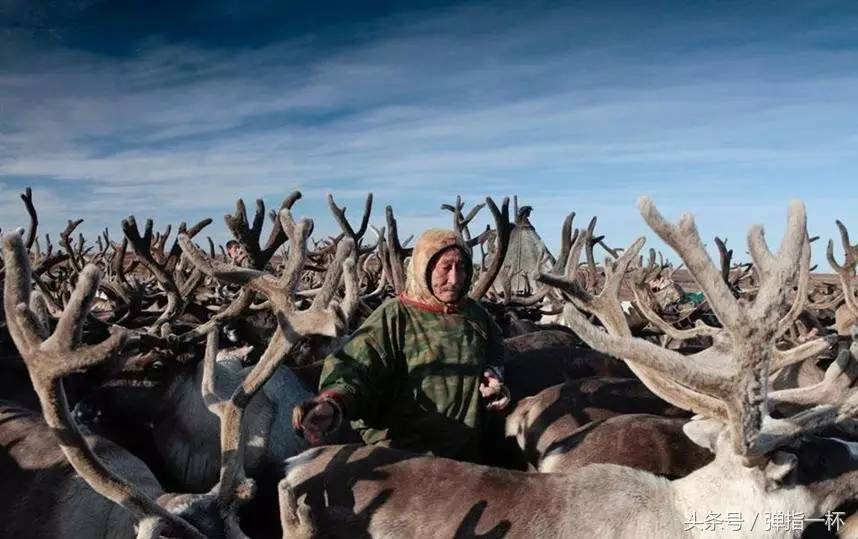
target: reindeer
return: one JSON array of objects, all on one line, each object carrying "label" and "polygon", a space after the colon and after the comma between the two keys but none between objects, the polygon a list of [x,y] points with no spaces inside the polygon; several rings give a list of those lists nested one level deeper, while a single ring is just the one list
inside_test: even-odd
[{"label": "reindeer", "polygon": [[[159,478],[163,483],[188,492],[206,492],[217,480],[220,464],[219,421],[216,414],[209,410],[199,389],[205,374],[205,365],[198,356],[189,359],[190,364],[181,362],[169,351],[152,350],[128,358],[121,371],[106,382],[85,395],[75,408],[98,431],[116,435],[124,442],[123,434],[131,428],[133,434],[146,433],[144,438],[151,447],[151,453],[138,454],[148,462],[155,463]],[[281,365],[249,403],[247,425],[251,438],[246,463],[249,474],[254,477],[264,476],[285,458],[297,454],[308,447],[304,439],[296,435],[291,425],[292,408],[313,394],[287,367]],[[219,359],[213,365],[223,386],[235,390],[251,370],[236,359]]]},{"label": "reindeer", "polygon": [[[102,363],[117,355],[133,335],[128,331],[118,327],[107,340],[92,346],[80,345],[83,323],[98,285],[98,270],[93,266],[82,267],[78,282],[53,334],[49,336],[46,328],[29,307],[31,282],[29,264],[23,243],[17,233],[3,237],[3,248],[6,271],[4,287],[4,306],[9,331],[25,362],[40,402],[46,425],[27,414],[15,413],[14,409],[4,408],[3,439],[13,449],[10,453],[21,470],[37,467],[52,471],[53,490],[37,491],[41,482],[37,477],[30,483],[16,485],[16,489],[25,489],[22,498],[31,502],[54,500],[47,519],[29,519],[29,533],[41,530],[63,536],[79,537],[131,535],[135,520],[147,529],[168,527],[184,537],[203,537],[199,529],[209,529],[217,519],[208,518],[209,508],[186,497],[164,494],[145,466],[122,450],[108,444],[95,452],[76,425],[69,411],[62,380],[66,374]],[[60,465],[56,442],[62,453],[81,478],[72,475]],[[106,510],[101,496],[126,509],[119,513]],[[64,497],[53,498],[58,494],[76,495],[73,504],[63,504]],[[99,452],[116,466],[109,469],[98,456]],[[95,510],[103,520],[87,519],[89,510]],[[14,451],[15,446],[32,447],[31,451]],[[203,517],[199,528],[188,522]],[[21,519],[20,515],[7,515],[7,520]],[[84,479],[90,488],[83,488],[79,478]],[[132,484],[116,473],[132,478]],[[52,444],[48,440],[52,432],[55,440]]]},{"label": "reindeer", "polygon": [[504,343],[507,353],[505,368],[507,383],[511,393],[512,404],[523,398],[531,396],[565,381],[597,376],[610,377],[628,377],[633,375],[623,362],[580,345],[580,340],[569,331],[551,330],[539,331],[505,339]]},{"label": "reindeer", "polygon": [[[10,333],[25,362],[40,401],[46,425],[29,415],[6,407],[0,438],[9,444],[19,470],[37,467],[55,470],[46,476],[56,486],[53,491],[27,490],[21,498],[36,507],[50,507],[47,517],[36,525],[47,534],[67,537],[130,536],[136,521],[139,537],[177,536],[186,537],[245,537],[239,522],[238,510],[253,498],[257,486],[245,473],[255,451],[258,417],[252,417],[256,393],[269,381],[293,345],[305,334],[337,335],[357,304],[355,265],[349,256],[354,243],[346,240],[338,246],[336,259],[309,309],[295,309],[295,290],[306,259],[306,240],[313,223],[306,219],[295,224],[287,207],[280,212],[279,223],[290,238],[292,248],[283,273],[279,278],[262,271],[219,265],[253,290],[266,296],[277,316],[279,326],[257,365],[242,377],[232,376],[217,364],[217,332],[209,330],[200,380],[203,403],[219,420],[220,478],[212,489],[202,494],[166,494],[146,466],[126,451],[98,437],[89,440],[80,431],[69,411],[62,380],[65,375],[112,360],[128,345],[144,337],[139,333],[115,326],[106,341],[92,346],[81,345],[83,326],[99,283],[99,270],[93,265],[82,266],[74,289],[52,335],[29,306],[31,284],[28,258],[19,235],[5,236],[3,245],[6,273],[4,301]],[[191,258],[205,270],[215,270],[184,233],[179,238]],[[334,300],[340,278],[345,275],[346,295],[341,304]],[[63,465],[56,446],[49,443],[53,431],[63,456],[78,475]],[[36,489],[45,484],[37,470],[30,485]],[[121,511],[109,510],[104,499],[122,507]],[[35,448],[30,451],[17,451],[14,447]]]},{"label": "reindeer", "polygon": [[[160,480],[173,487],[192,492],[205,492],[217,481],[220,455],[217,415],[208,410],[199,389],[205,368],[191,338],[216,329],[216,323],[227,324],[251,304],[253,297],[265,291],[243,287],[236,297],[210,320],[171,340],[148,339],[146,352],[129,357],[121,371],[86,398],[78,407],[94,410],[102,427],[111,430],[132,425],[135,430],[151,430],[152,455],[146,455],[146,461],[156,462]],[[248,405],[248,425],[252,438],[246,461],[248,472],[255,477],[269,477],[282,460],[307,448],[305,440],[296,435],[291,424],[292,410],[296,404],[310,398],[313,393],[288,367],[280,365]],[[243,248],[249,268],[260,272],[268,263],[275,251],[288,237],[279,221],[264,248],[258,243],[265,211],[263,201],[257,201],[257,211],[252,223],[248,221],[243,201],[238,200],[234,214],[225,216],[226,224]],[[345,258],[350,258],[355,240],[359,241],[363,230],[339,244],[327,266],[327,281],[314,292],[321,301],[333,295],[339,285]],[[250,350],[244,346],[241,354],[229,360],[220,358],[215,364],[219,378],[226,388],[236,389],[249,371],[241,362]],[[351,306],[335,329],[322,328],[314,333],[301,333],[289,351],[297,350],[309,339],[319,338],[333,342],[344,332],[355,311]],[[197,268],[194,261],[207,260],[196,247],[187,243],[192,234],[181,233],[177,243],[188,266]],[[281,210],[289,210],[301,194],[295,191],[282,203]],[[206,261],[196,271],[211,278]],[[357,285],[347,271],[348,286],[354,289]],[[338,440],[349,440],[347,429],[343,429]],[[147,241],[134,240],[135,245],[149,245]],[[166,234],[161,236],[160,244],[164,243]]]},{"label": "reindeer", "polygon": [[625,465],[670,477],[681,477],[712,460],[708,450],[696,446],[683,434],[682,427],[689,419],[688,413],[661,400],[636,379],[594,377],[570,381],[547,389],[534,396],[522,399],[506,418],[506,435],[515,437],[530,465],[541,472],[565,472],[587,464],[601,462]]},{"label": "reindeer", "polygon": [[[592,348],[625,360],[649,389],[672,404],[700,415],[683,428],[692,440],[716,453],[713,462],[682,478],[671,481],[640,470],[608,464],[594,464],[563,474],[531,474],[497,469],[378,447],[331,446],[312,449],[288,460],[280,489],[287,526],[304,525],[303,532],[328,537],[388,537],[419,536],[429,529],[435,536],[452,537],[462,534],[488,534],[516,537],[563,536],[638,537],[643,529],[658,536],[729,537],[733,531],[703,531],[686,524],[694,514],[742,512],[743,516],[789,510],[814,518],[858,494],[858,444],[812,434],[853,418],[858,411],[858,392],[853,390],[849,366],[857,360],[848,351],[829,367],[825,380],[816,386],[769,391],[769,373],[792,363],[803,361],[826,349],[830,343],[820,338],[790,350],[777,350],[775,341],[804,299],[790,297],[792,285],[807,278],[809,250],[804,204],[791,203],[786,235],[776,255],[766,247],[761,227],[752,227],[748,243],[759,278],[759,288],[753,302],[735,298],[706,253],[691,215],[684,215],[677,226],[666,221],[647,197],[639,204],[646,223],[678,253],[705,294],[722,327],[712,329],[713,346],[686,356],[631,335],[622,315],[617,296],[621,280],[645,240],[639,239],[606,269],[606,283],[597,297],[583,291],[573,277],[576,266],[569,263],[566,275],[542,275],[542,280],[560,288],[570,301],[563,312],[573,330]],[[593,313],[606,329],[597,328],[579,309]],[[798,529],[772,532],[780,537],[799,537]],[[770,413],[791,407],[800,409],[775,419]]]}]

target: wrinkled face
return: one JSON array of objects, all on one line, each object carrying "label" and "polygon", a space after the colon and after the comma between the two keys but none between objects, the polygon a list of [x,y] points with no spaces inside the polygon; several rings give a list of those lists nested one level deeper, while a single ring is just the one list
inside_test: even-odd
[{"label": "wrinkled face", "polygon": [[455,303],[462,295],[467,275],[465,259],[462,252],[456,248],[451,248],[443,252],[435,262],[431,272],[431,289],[436,298],[445,303]]}]

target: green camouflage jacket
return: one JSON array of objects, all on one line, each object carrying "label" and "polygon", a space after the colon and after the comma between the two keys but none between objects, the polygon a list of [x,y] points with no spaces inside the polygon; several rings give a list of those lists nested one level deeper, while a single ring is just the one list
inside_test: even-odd
[{"label": "green camouflage jacket", "polygon": [[439,456],[467,459],[475,458],[478,450],[480,422],[484,407],[478,388],[483,370],[488,366],[501,366],[504,352],[501,331],[485,310],[471,299],[459,312],[447,314],[429,311],[398,298],[389,300],[374,312],[341,350],[326,359],[320,382],[321,394],[329,396],[336,395],[347,417],[366,442],[415,451],[427,451]]},{"label": "green camouflage jacket", "polygon": [[352,336],[342,349],[326,358],[320,381],[320,394],[336,400],[365,442],[471,461],[478,456],[482,414],[485,410],[485,403],[478,390],[482,374],[486,367],[493,367],[501,374],[504,357],[502,332],[487,311],[474,300],[463,298],[455,308],[429,301],[425,283],[426,269],[435,255],[452,245],[458,246],[456,236],[449,232],[433,230],[423,235],[415,247],[406,293],[381,305]]}]

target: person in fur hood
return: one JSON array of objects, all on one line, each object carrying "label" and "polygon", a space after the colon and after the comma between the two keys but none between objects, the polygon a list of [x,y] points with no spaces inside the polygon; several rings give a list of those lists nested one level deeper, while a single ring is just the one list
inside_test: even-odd
[{"label": "person in fur hood", "polygon": [[509,404],[509,393],[503,383],[504,346],[500,329],[485,309],[468,295],[473,268],[467,249],[452,230],[430,229],[421,235],[414,247],[404,293],[385,302],[371,314],[340,350],[325,359],[318,396],[295,407],[293,425],[310,443],[317,444],[347,419],[367,444],[374,444],[462,460],[478,460],[484,412],[502,410]]}]

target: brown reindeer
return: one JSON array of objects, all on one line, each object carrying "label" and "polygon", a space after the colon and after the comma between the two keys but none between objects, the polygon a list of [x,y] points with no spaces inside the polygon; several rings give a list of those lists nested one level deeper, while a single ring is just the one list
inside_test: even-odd
[{"label": "brown reindeer", "polygon": [[505,369],[507,384],[510,390],[512,402],[517,402],[522,398],[532,396],[548,388],[566,381],[595,376],[626,377],[632,376],[631,372],[623,362],[580,345],[580,340],[569,331],[551,330],[543,330],[508,338],[504,341],[507,354]]},{"label": "brown reindeer", "polygon": [[688,420],[684,418],[665,417],[651,414],[625,414],[591,422],[568,435],[553,442],[539,461],[538,468],[540,472],[567,472],[585,465],[599,463],[615,464],[641,470],[672,479],[683,477],[712,461],[713,455],[708,449],[698,446],[687,437],[682,429]]},{"label": "brown reindeer", "polygon": [[515,437],[530,465],[542,472],[565,472],[585,464],[601,462],[625,465],[670,477],[681,477],[712,460],[709,451],[693,444],[682,432],[682,426],[688,421],[690,414],[661,400],[636,379],[594,377],[570,381],[521,400],[506,418],[506,435]]}]

